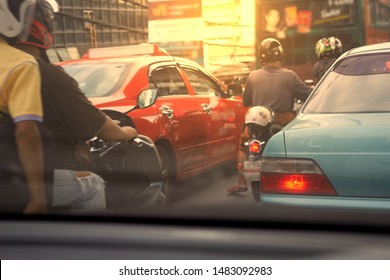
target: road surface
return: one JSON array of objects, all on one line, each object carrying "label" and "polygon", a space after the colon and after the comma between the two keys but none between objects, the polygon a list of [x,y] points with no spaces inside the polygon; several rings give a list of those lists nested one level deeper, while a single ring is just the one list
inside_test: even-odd
[{"label": "road surface", "polygon": [[229,194],[227,191],[228,188],[237,182],[238,178],[237,172],[234,167],[230,166],[223,166],[209,171],[203,174],[199,175],[177,184],[174,189],[173,197],[169,205],[175,207],[186,206],[190,207],[212,206],[221,204],[225,204],[234,206],[255,204],[251,190],[245,192],[234,194]]}]

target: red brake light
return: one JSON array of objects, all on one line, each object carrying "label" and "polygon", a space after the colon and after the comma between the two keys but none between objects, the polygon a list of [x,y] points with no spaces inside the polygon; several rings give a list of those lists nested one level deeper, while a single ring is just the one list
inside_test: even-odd
[{"label": "red brake light", "polygon": [[330,185],[327,179],[324,175],[316,174],[303,175],[301,174],[262,174],[262,182],[261,184],[263,193],[288,194],[317,195],[336,195],[335,191]]},{"label": "red brake light", "polygon": [[249,151],[252,153],[260,153],[261,151],[261,143],[259,141],[255,140],[253,141],[251,141],[249,145]]},{"label": "red brake light", "polygon": [[338,195],[326,177],[314,161],[302,159],[263,159],[261,165],[261,189],[263,193],[278,194],[314,195]]}]

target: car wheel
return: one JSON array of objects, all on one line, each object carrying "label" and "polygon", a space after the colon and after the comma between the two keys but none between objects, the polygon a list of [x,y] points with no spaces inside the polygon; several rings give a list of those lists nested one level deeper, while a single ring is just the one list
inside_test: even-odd
[{"label": "car wheel", "polygon": [[254,198],[256,202],[259,202],[260,200],[260,181],[252,181],[251,184],[252,193]]},{"label": "car wheel", "polygon": [[159,146],[157,146],[157,150],[158,150],[161,162],[162,172],[162,185],[163,183],[162,189],[160,195],[160,203],[164,204],[165,203],[169,203],[172,199],[173,193],[172,195],[173,189],[173,174],[168,153],[163,147]]}]

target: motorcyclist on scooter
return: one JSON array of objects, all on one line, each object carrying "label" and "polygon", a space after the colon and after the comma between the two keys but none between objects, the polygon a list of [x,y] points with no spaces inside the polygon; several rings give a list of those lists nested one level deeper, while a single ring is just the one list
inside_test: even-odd
[{"label": "motorcyclist on scooter", "polygon": [[18,38],[26,38],[31,25],[31,18],[34,13],[36,2],[32,0],[0,0],[0,136],[0,209],[2,213],[6,212],[32,214],[39,214],[46,213],[47,198],[45,193],[46,189],[43,161],[42,137],[39,130],[43,119],[43,112],[40,97],[40,80],[38,67],[35,59],[31,56],[13,48],[10,44]]},{"label": "motorcyclist on scooter", "polygon": [[316,43],[315,50],[316,55],[319,60],[315,64],[313,68],[314,83],[317,84],[322,77],[328,69],[336,60],[342,53],[342,44],[341,40],[333,36],[328,38],[326,37],[322,38]]},{"label": "motorcyclist on scooter", "polygon": [[55,0],[37,0],[36,10],[29,36],[26,40],[18,40],[14,46],[34,56],[38,62],[42,83],[41,91],[44,115],[44,123],[52,133],[55,151],[51,153],[52,157],[44,160],[51,160],[54,168],[53,207],[65,206],[75,211],[91,211],[102,210],[106,209],[105,182],[101,177],[91,171],[91,164],[90,151],[86,141],[96,136],[104,140],[125,142],[137,136],[137,131],[129,126],[120,127],[110,118],[90,103],[74,79],[69,76],[62,68],[49,63],[45,51],[51,47],[53,39],[52,35],[54,14],[59,8]]},{"label": "motorcyclist on scooter", "polygon": [[[285,125],[295,118],[294,101],[296,99],[303,101],[307,99],[312,89],[302,81],[294,71],[285,69],[281,67],[285,54],[282,46],[278,40],[271,38],[267,38],[262,41],[259,47],[259,55],[263,65],[261,69],[253,71],[249,76],[243,95],[243,103],[245,107],[260,106],[265,106],[271,109],[275,114],[274,119],[276,124]],[[229,193],[244,192],[248,190],[245,179],[241,171],[246,157],[246,153],[240,149],[238,153],[238,161],[237,166],[239,173],[239,179],[238,183],[234,185],[227,190]],[[245,126],[239,142],[242,143],[249,133]]]},{"label": "motorcyclist on scooter", "polygon": [[248,138],[243,137],[241,144],[243,150],[247,151],[247,147],[246,143],[252,138],[266,143],[273,134],[271,128],[273,120],[273,113],[270,109],[263,106],[255,106],[250,108],[249,108],[246,114],[245,119],[245,128],[248,132]]},{"label": "motorcyclist on scooter", "polygon": [[254,199],[258,201],[259,196],[260,176],[260,163],[265,146],[274,133],[273,126],[276,124],[273,122],[274,114],[271,109],[263,106],[254,106],[247,111],[245,119],[245,128],[248,132],[248,138],[243,137],[240,149],[247,154],[241,170],[241,174],[245,179],[248,188],[251,188]]}]

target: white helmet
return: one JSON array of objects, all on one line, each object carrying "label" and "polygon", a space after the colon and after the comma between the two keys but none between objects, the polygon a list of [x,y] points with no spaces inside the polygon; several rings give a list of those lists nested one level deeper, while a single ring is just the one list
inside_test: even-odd
[{"label": "white helmet", "polygon": [[272,113],[268,108],[261,106],[255,106],[248,109],[248,110],[245,117],[245,124],[253,123],[264,127],[271,123],[273,118],[272,117]]},{"label": "white helmet", "polygon": [[11,38],[16,38],[25,39],[29,33],[31,23],[34,16],[36,1],[34,0],[0,0],[0,34],[6,37]]}]

